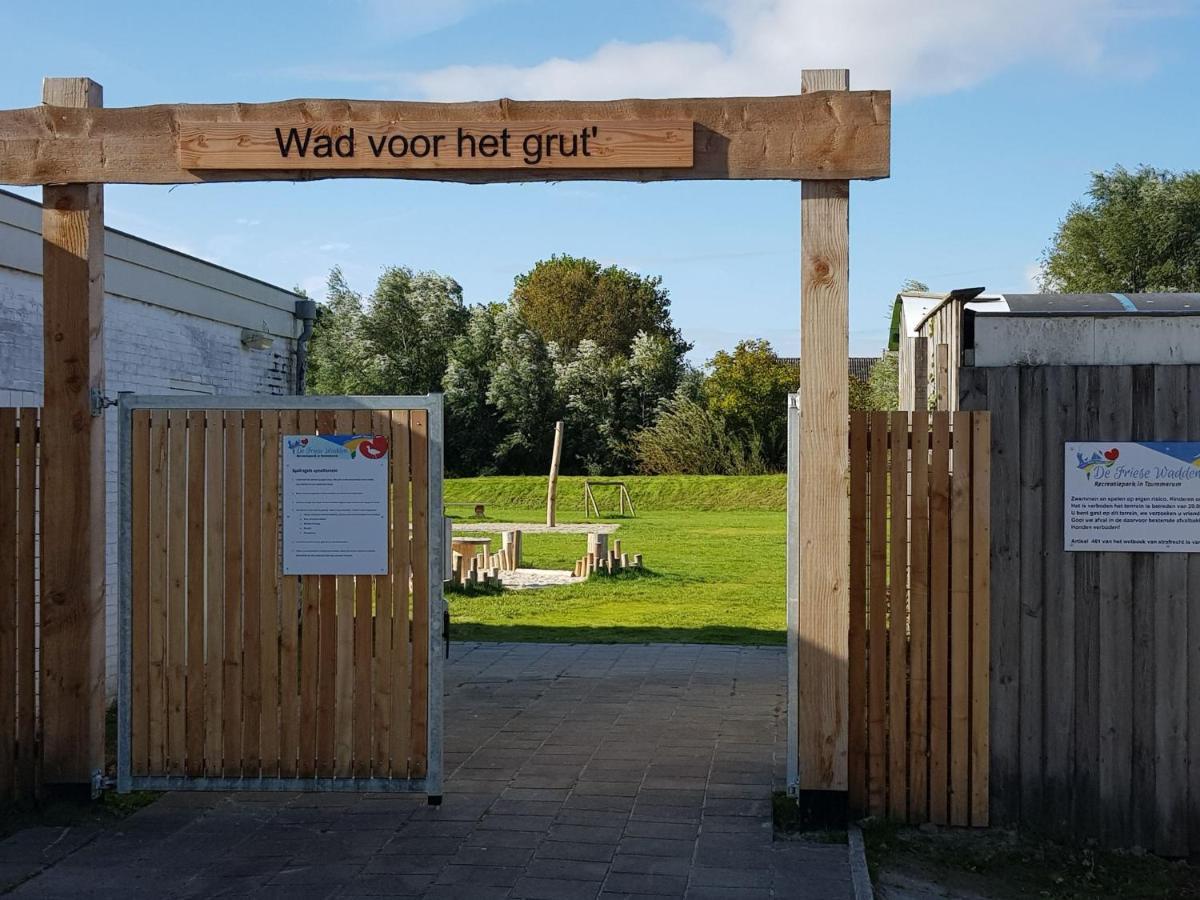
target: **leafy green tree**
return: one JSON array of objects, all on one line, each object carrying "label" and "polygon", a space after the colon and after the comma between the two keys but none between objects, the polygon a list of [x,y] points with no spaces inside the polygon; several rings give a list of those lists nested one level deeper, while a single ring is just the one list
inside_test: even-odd
[{"label": "leafy green tree", "polygon": [[704,383],[704,394],[709,410],[722,416],[731,432],[747,445],[757,442],[768,465],[774,468],[782,467],[786,458],[786,417],[787,395],[798,387],[798,374],[793,366],[779,359],[768,341],[759,339],[739,342],[731,354],[720,350],[709,363],[710,372]]},{"label": "leafy green tree", "polygon": [[1058,292],[1123,292],[1200,291],[1200,172],[1174,173],[1144,166],[1131,173],[1119,165],[1108,172],[1094,173],[1086,202],[1072,204],[1042,258],[1041,289]]},{"label": "leafy green tree", "polygon": [[873,410],[898,410],[899,404],[898,353],[888,351],[872,367],[868,385],[868,404],[865,408]]},{"label": "leafy green tree", "polygon": [[629,356],[625,377],[626,397],[632,428],[643,428],[651,425],[657,414],[659,403],[673,395],[687,374],[689,367],[678,351],[677,346],[664,336],[639,332],[634,339]]},{"label": "leafy green tree", "polygon": [[871,410],[871,391],[869,381],[850,374],[849,379],[849,409],[854,410]]},{"label": "leafy green tree", "polygon": [[516,277],[511,298],[533,330],[548,344],[555,343],[568,354],[584,340],[590,340],[610,354],[628,355],[638,332],[666,337],[680,357],[690,348],[673,324],[670,316],[668,292],[661,287],[661,278],[644,276],[616,266],[601,267],[599,263],[590,259],[558,255],[536,263],[529,272]]},{"label": "leafy green tree", "polygon": [[369,393],[374,389],[374,352],[364,325],[364,311],[361,296],[348,288],[341,269],[335,267],[329,274],[326,302],[318,305],[318,312],[309,345],[307,389],[310,394],[346,394]]},{"label": "leafy green tree", "polygon": [[554,361],[550,348],[524,321],[518,309],[511,304],[502,308],[496,317],[497,349],[487,393],[487,402],[497,410],[503,433],[494,453],[496,471],[504,473],[531,473],[543,471],[548,462],[553,436],[553,427],[558,410],[554,387]]},{"label": "leafy green tree", "polygon": [[761,474],[768,470],[762,458],[760,444],[753,440],[749,444],[729,432],[724,416],[689,398],[682,389],[676,396],[663,402],[655,423],[637,434],[635,440],[639,470],[646,474],[700,474],[704,475]]},{"label": "leafy green tree", "polygon": [[419,394],[441,391],[448,362],[450,346],[467,325],[468,313],[464,306],[461,286],[451,278],[431,272],[416,273],[405,267],[389,267],[380,277],[365,312],[363,324],[369,336],[374,355],[373,366],[378,382],[378,393]]},{"label": "leafy green tree", "polygon": [[629,443],[632,433],[631,423],[626,414],[625,396],[628,361],[623,356],[607,352],[592,340],[584,339],[571,356],[559,359],[555,367],[557,394],[562,405],[566,438],[564,446],[564,471],[600,474],[627,470],[631,457]]},{"label": "leafy green tree", "polygon": [[446,467],[451,473],[466,475],[496,474],[495,450],[503,437],[499,409],[487,399],[500,347],[498,321],[504,310],[503,304],[471,306],[465,330],[453,341],[449,351],[444,384],[447,423],[446,432]]}]

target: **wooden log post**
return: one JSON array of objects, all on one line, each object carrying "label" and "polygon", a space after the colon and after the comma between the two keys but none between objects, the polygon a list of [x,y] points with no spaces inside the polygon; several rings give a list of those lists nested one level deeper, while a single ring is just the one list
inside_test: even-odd
[{"label": "wooden log post", "polygon": [[[801,314],[799,506],[801,511],[798,636],[798,788],[803,791],[847,791],[849,576],[848,423],[848,287],[849,265],[848,180],[803,180],[801,186]],[[848,70],[805,70],[802,74],[802,92],[849,90]]]},{"label": "wooden log post", "polygon": [[[93,414],[91,392],[104,390],[103,342],[104,264],[103,188],[97,184],[56,184],[43,187],[43,328],[44,370],[41,481],[42,582],[40,695],[43,724],[43,780],[48,784],[86,784],[104,767],[105,657],[105,478],[104,417]],[[54,107],[94,108],[102,106],[102,86],[86,78],[46,78],[43,85],[43,104]]]},{"label": "wooden log post", "polygon": [[546,525],[552,527],[556,525],[556,498],[560,459],[562,446],[564,422],[560,420],[555,423],[555,428],[551,463],[549,475],[546,515]]}]

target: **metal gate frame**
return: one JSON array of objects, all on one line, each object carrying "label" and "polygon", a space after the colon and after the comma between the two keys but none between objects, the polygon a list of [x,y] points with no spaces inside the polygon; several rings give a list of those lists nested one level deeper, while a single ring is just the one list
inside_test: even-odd
[{"label": "metal gate frame", "polygon": [[[396,396],[290,396],[138,395],[124,392],[119,395],[119,515],[118,560],[119,579],[118,793],[143,790],[334,792],[377,792],[422,793],[439,802],[443,787],[443,658],[445,601],[443,591],[446,548],[443,509],[444,432],[442,395]],[[132,411],[142,409],[299,410],[396,409],[425,410],[428,414],[428,548],[429,621],[428,650],[427,764],[425,777],[413,779],[337,777],[200,777],[132,774],[132,424]]]}]

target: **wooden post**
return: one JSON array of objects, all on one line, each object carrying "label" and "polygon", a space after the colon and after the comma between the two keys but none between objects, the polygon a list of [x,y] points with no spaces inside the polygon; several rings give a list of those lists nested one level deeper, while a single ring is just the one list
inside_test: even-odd
[{"label": "wooden post", "polygon": [[913,402],[912,411],[921,412],[927,412],[929,408],[928,401],[929,376],[928,361],[928,351],[929,341],[927,337],[920,336],[914,339],[914,346],[912,370],[911,376],[913,380]]},{"label": "wooden post", "polygon": [[[91,390],[103,391],[103,274],[104,248],[102,186],[95,184],[56,184],[43,187],[43,288],[44,407],[42,417],[41,508],[41,565],[42,579],[40,696],[43,721],[43,778],[47,784],[87,784],[104,765],[105,539],[105,479],[104,418],[92,412]],[[43,104],[59,107],[102,107],[102,86],[86,78],[46,78],[43,85]]]},{"label": "wooden post", "polygon": [[546,525],[553,527],[556,523],[556,494],[563,435],[564,422],[560,420],[556,422],[548,487],[546,518]]},{"label": "wooden post", "polygon": [[[800,565],[798,625],[798,787],[802,790],[847,791],[848,659],[849,604],[848,397],[848,285],[849,265],[848,180],[804,180],[801,185],[801,418],[799,451]],[[848,70],[805,70],[802,74],[802,93],[849,90]]]},{"label": "wooden post", "polygon": [[935,402],[937,411],[948,411],[953,409],[948,396],[949,374],[949,345],[945,343],[937,343],[935,347]]}]

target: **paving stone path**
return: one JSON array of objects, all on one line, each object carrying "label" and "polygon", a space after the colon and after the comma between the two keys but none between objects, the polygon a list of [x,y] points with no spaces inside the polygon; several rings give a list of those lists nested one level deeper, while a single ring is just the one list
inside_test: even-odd
[{"label": "paving stone path", "polygon": [[852,894],[846,846],[772,841],[770,794],[783,781],[786,659],[782,649],[682,645],[455,644],[446,672],[446,794],[441,807],[428,807],[420,797],[363,794],[171,794],[109,829],[32,829],[0,843],[0,885],[12,883],[15,897],[173,898],[252,897],[309,898],[403,896],[564,900],[629,897],[848,899]]}]

